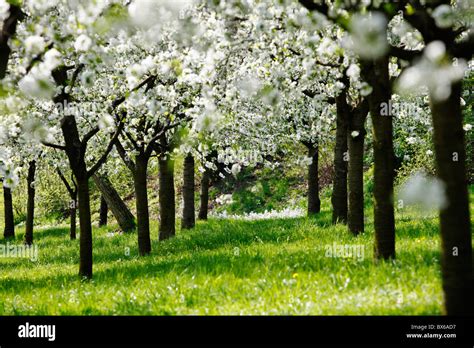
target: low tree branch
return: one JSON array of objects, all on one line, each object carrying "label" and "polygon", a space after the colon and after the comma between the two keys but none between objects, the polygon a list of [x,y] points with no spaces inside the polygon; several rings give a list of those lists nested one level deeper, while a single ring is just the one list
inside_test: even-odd
[{"label": "low tree branch", "polygon": [[90,178],[105,162],[109,154],[113,148],[118,138],[124,127],[124,123],[120,122],[115,133],[111,139],[104,153],[92,168],[88,171],[87,172],[87,177]]}]

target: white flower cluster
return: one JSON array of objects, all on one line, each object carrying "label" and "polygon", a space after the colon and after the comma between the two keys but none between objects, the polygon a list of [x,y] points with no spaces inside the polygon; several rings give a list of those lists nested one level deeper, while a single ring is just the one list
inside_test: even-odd
[{"label": "white flower cluster", "polygon": [[409,178],[402,187],[399,196],[403,203],[407,205],[413,205],[419,207],[424,210],[430,210],[434,209],[438,210],[446,207],[448,203],[445,192],[445,186],[443,182],[436,178],[428,177],[425,173],[419,172]]},{"label": "white flower cluster", "polygon": [[[19,89],[27,96],[35,98],[49,99],[53,96],[55,89],[51,74],[52,70],[56,68],[61,62],[61,54],[57,49],[53,48],[44,53],[44,57],[42,62],[32,67],[31,71],[22,78],[19,82]],[[45,44],[44,39],[38,36],[32,36],[27,39],[26,51],[34,56],[35,56],[43,52],[45,48]]]},{"label": "white flower cluster", "polygon": [[387,19],[383,14],[376,12],[362,15],[358,14],[354,15],[351,21],[351,33],[349,38],[346,42],[347,47],[351,49],[363,59],[376,59],[384,55],[388,51],[387,30]]},{"label": "white flower cluster", "polygon": [[0,149],[0,176],[3,177],[3,185],[8,188],[13,188],[18,184],[19,180],[19,168],[15,166],[14,162],[13,162],[11,154],[8,150],[4,149]]},{"label": "white flower cluster", "polygon": [[223,219],[244,220],[249,221],[256,220],[279,219],[288,219],[304,217],[306,213],[300,208],[286,208],[279,211],[276,210],[266,211],[262,213],[257,213],[253,212],[242,215],[237,215],[229,214],[226,212],[214,215],[210,215],[214,218]]},{"label": "white flower cluster", "polygon": [[406,69],[400,77],[397,83],[397,90],[401,93],[409,94],[414,93],[419,94],[423,90],[419,87],[426,87],[433,98],[439,101],[443,101],[450,97],[452,84],[462,79],[468,66],[464,60],[458,60],[454,62],[447,61],[446,56],[446,48],[443,42],[439,41],[435,41],[427,45],[423,52],[423,58],[415,65]]},{"label": "white flower cluster", "polygon": [[7,18],[9,14],[10,4],[5,0],[0,0],[0,21],[2,21],[2,22]]},{"label": "white flower cluster", "polygon": [[225,194],[216,198],[216,203],[220,205],[227,205],[233,203],[233,198],[232,194]]}]

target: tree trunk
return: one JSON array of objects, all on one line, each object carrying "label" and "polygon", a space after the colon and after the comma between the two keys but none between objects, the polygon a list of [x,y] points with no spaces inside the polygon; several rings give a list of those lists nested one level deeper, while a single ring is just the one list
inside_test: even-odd
[{"label": "tree trunk", "polygon": [[[365,122],[368,110],[364,105],[360,105],[354,109],[349,121],[348,142],[349,157],[348,176],[348,200],[349,204],[348,215],[348,228],[350,232],[356,235],[364,231],[364,199],[363,176],[364,144],[366,133],[365,126]],[[359,134],[352,137],[352,132],[356,132]],[[362,102],[366,105],[368,103]]]},{"label": "tree trunk", "polygon": [[136,226],[135,219],[133,215],[128,208],[106,176],[95,174],[91,177],[93,177],[94,182],[99,189],[107,204],[117,221],[121,229],[125,232],[130,232],[134,230]]},{"label": "tree trunk", "polygon": [[347,221],[348,204],[347,189],[348,154],[347,135],[348,126],[349,108],[346,98],[347,90],[349,82],[345,74],[342,82],[347,86],[344,89],[336,99],[337,119],[336,139],[334,157],[334,173],[333,190],[331,200],[333,208],[332,223],[346,223]]},{"label": "tree trunk", "polygon": [[24,15],[20,7],[16,5],[10,4],[8,13],[9,13],[8,17],[1,22],[0,23],[2,30],[0,30],[0,79],[3,79],[6,75],[10,53],[12,52],[9,46],[9,41],[11,37],[15,34],[18,21],[22,19]]},{"label": "tree trunk", "polygon": [[198,217],[199,220],[207,220],[208,218],[208,209],[209,195],[210,177],[210,173],[209,169],[205,169],[205,170],[202,176],[201,183],[200,205],[200,207]]},{"label": "tree trunk", "polygon": [[319,194],[319,175],[318,171],[319,167],[319,148],[317,144],[314,144],[308,147],[308,157],[312,158],[312,162],[308,168],[308,198],[307,196],[308,203],[307,212],[309,216],[319,213],[321,205]]},{"label": "tree trunk", "polygon": [[142,155],[138,155],[136,158],[134,174],[134,182],[136,201],[138,236],[138,240],[139,254],[142,256],[150,254],[151,250],[149,219],[148,194],[147,189],[147,174],[148,158]]},{"label": "tree trunk", "polygon": [[384,57],[377,61],[372,63],[364,62],[363,67],[363,72],[365,80],[372,86],[373,90],[368,98],[373,127],[374,167],[374,218],[375,240],[375,257],[378,259],[387,259],[395,257],[395,227],[393,198],[394,186],[394,165],[393,134],[392,115],[382,115],[382,106],[390,105],[391,91],[388,69],[388,57]]},{"label": "tree trunk", "polygon": [[[80,255],[79,276],[83,278],[91,279],[93,274],[92,233],[90,204],[89,177],[84,157],[83,148],[80,139],[76,121],[74,116],[64,116],[61,122],[61,127],[65,143],[65,151],[68,158],[69,164],[76,180],[77,186],[79,208],[80,238]],[[60,95],[55,101],[69,101],[68,96]]]},{"label": "tree trunk", "polygon": [[106,226],[107,226],[108,214],[108,206],[106,201],[103,195],[101,195],[100,202],[100,212],[99,223],[99,227]]},{"label": "tree trunk", "polygon": [[13,209],[13,201],[12,196],[11,189],[4,186],[3,185],[4,203],[4,224],[5,222],[4,231],[4,238],[14,238],[15,236],[14,220]]},{"label": "tree trunk", "polygon": [[70,239],[75,241],[76,237],[76,212],[78,204],[77,199],[77,192],[75,192],[71,195],[70,210]]},{"label": "tree trunk", "polygon": [[159,179],[159,191],[160,213],[160,223],[159,240],[165,240],[175,236],[175,200],[174,177],[174,164],[173,160],[160,158],[159,163],[160,174]]},{"label": "tree trunk", "polygon": [[447,201],[447,205],[440,210],[440,218],[441,246],[442,247],[441,262],[444,295],[445,299],[445,310],[448,315],[470,315],[474,314],[473,297],[472,242],[468,191],[467,187],[465,139],[462,114],[460,103],[461,93],[461,83],[452,86],[452,92],[449,99],[441,102],[431,99],[431,107],[433,122],[437,172],[438,177],[444,183]]},{"label": "tree trunk", "polygon": [[195,225],[195,202],[194,198],[195,186],[194,178],[195,170],[195,162],[193,156],[189,153],[184,160],[183,181],[183,210],[182,225],[181,223],[183,229],[192,229]]},{"label": "tree trunk", "polygon": [[79,213],[80,227],[80,266],[79,275],[88,279],[92,278],[93,272],[92,237],[91,215],[90,204],[90,196],[87,176],[83,177],[85,178],[76,177],[78,184]]},{"label": "tree trunk", "polygon": [[25,228],[25,244],[29,245],[33,245],[33,229],[34,219],[35,197],[35,183],[36,163],[33,159],[29,164],[27,179],[27,212]]}]

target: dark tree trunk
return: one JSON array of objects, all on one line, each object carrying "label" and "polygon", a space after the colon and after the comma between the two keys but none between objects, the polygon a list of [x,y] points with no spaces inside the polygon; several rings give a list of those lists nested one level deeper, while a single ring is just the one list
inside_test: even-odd
[{"label": "dark tree trunk", "polygon": [[181,223],[183,229],[192,229],[195,225],[195,202],[194,198],[195,186],[194,176],[195,172],[195,164],[194,157],[189,153],[184,160],[183,181],[183,210],[182,225]]},{"label": "dark tree trunk", "polygon": [[107,177],[99,174],[92,175],[94,182],[101,192],[102,195],[120,227],[124,232],[133,232],[136,226],[135,219],[133,215],[125,203],[121,198]]},{"label": "dark tree trunk", "polygon": [[100,202],[100,212],[99,223],[99,227],[103,226],[107,226],[108,214],[108,206],[106,201],[103,195],[101,195]]},{"label": "dark tree trunk", "polygon": [[308,198],[307,196],[308,203],[307,212],[309,216],[316,214],[320,212],[321,204],[319,193],[319,175],[318,171],[319,167],[319,148],[317,144],[313,144],[308,147],[308,157],[312,158],[312,162],[308,168]]},{"label": "dark tree trunk", "polygon": [[431,99],[431,108],[433,121],[435,150],[436,156],[437,174],[440,179],[445,184],[447,204],[440,212],[440,226],[442,251],[441,260],[443,287],[445,299],[445,310],[448,315],[470,315],[474,313],[473,298],[474,288],[473,284],[472,255],[472,241],[468,192],[467,188],[465,138],[463,127],[463,118],[460,104],[461,92],[461,83],[453,85],[450,98],[442,102]]},{"label": "dark tree trunk", "polygon": [[[79,276],[84,278],[91,279],[93,274],[92,237],[91,214],[90,206],[89,177],[84,157],[82,144],[80,140],[76,121],[74,116],[64,116],[61,122],[61,127],[65,143],[65,149],[71,169],[75,177],[77,184],[79,211],[80,237],[80,255]],[[66,96],[60,97],[54,100],[56,102],[62,98],[69,98]]]},{"label": "dark tree trunk", "polygon": [[10,4],[9,12],[9,16],[2,22],[0,22],[0,26],[3,28],[0,31],[0,79],[3,79],[5,77],[7,70],[8,62],[11,51],[8,43],[11,37],[15,34],[17,26],[18,21],[22,19],[24,15],[19,6]]},{"label": "dark tree trunk", "polygon": [[77,197],[77,191],[75,191],[75,192],[71,194],[71,200],[69,209],[70,213],[70,239],[75,241],[76,237],[76,212],[78,204]]},{"label": "dark tree trunk", "polygon": [[[363,179],[364,143],[366,134],[365,123],[368,111],[368,104],[364,101],[355,108],[352,113],[349,120],[348,141],[349,158],[348,175],[348,226],[349,231],[356,235],[364,231],[364,194]],[[357,132],[358,136],[352,136],[352,132]]]},{"label": "dark tree trunk", "polygon": [[200,207],[198,217],[199,220],[207,220],[208,218],[208,211],[209,197],[210,175],[210,170],[206,168],[202,176],[201,183],[200,205]]},{"label": "dark tree trunk", "polygon": [[92,278],[93,272],[92,237],[91,217],[90,202],[90,196],[87,176],[86,178],[77,178],[78,184],[79,213],[80,229],[80,266],[79,275],[88,279]]},{"label": "dark tree trunk", "polygon": [[4,224],[5,222],[4,231],[4,238],[14,238],[15,236],[14,220],[13,209],[13,201],[12,196],[11,189],[4,186],[3,185],[4,203]]},{"label": "dark tree trunk", "polygon": [[387,259],[395,257],[395,227],[393,198],[394,188],[394,165],[393,134],[392,115],[382,115],[382,106],[388,105],[391,98],[391,89],[388,70],[388,57],[384,57],[377,61],[372,63],[364,62],[363,67],[363,72],[365,80],[372,86],[373,90],[368,99],[373,128],[374,166],[374,217],[375,239],[375,257],[378,259]]},{"label": "dark tree trunk", "polygon": [[[81,141],[75,117],[72,115],[62,116],[60,123],[65,146],[56,145],[52,146],[64,150],[68,158],[70,168],[76,180],[77,184],[79,207],[80,231],[80,260],[79,275],[84,278],[92,278],[93,271],[92,236],[91,216],[90,207],[89,179],[100,167],[105,162],[107,157],[117,140],[120,133],[123,129],[123,123],[120,124],[110,141],[106,150],[93,166],[88,171],[85,160],[85,154],[88,142],[98,129],[89,131]],[[53,70],[52,75],[58,87],[62,86],[62,91],[53,98],[54,104],[62,104],[70,102],[71,98],[65,88],[67,84],[67,72],[68,68],[65,66],[61,66]],[[74,74],[79,73],[82,65],[76,68]]]},{"label": "dark tree trunk", "polygon": [[56,170],[61,180],[65,186],[69,194],[70,198],[69,206],[70,222],[70,239],[75,241],[76,237],[76,211],[78,206],[77,191],[77,186],[76,182],[71,175],[72,185],[71,185],[62,172],[58,167]]},{"label": "dark tree trunk", "polygon": [[159,191],[160,213],[160,223],[159,240],[165,240],[175,236],[175,199],[174,176],[174,164],[173,160],[160,158],[159,163],[160,174],[159,177]]},{"label": "dark tree trunk", "polygon": [[33,231],[34,219],[35,197],[35,185],[36,161],[30,161],[28,170],[27,181],[27,212],[25,228],[25,244],[29,245],[33,245]]},{"label": "dark tree trunk", "polygon": [[[136,201],[137,217],[139,254],[142,256],[150,254],[151,250],[149,219],[148,194],[147,189],[147,174],[148,158],[143,155],[138,155],[135,162],[134,181]],[[161,195],[160,200],[161,202]]]},{"label": "dark tree trunk", "polygon": [[337,117],[336,140],[334,156],[334,173],[333,190],[331,200],[333,208],[332,223],[346,223],[347,219],[348,206],[347,187],[348,156],[347,133],[348,128],[349,106],[346,99],[349,82],[345,74],[344,73],[344,78],[341,82],[345,84],[345,88],[336,99]]},{"label": "dark tree trunk", "polygon": [[[19,6],[13,4],[9,4],[8,17],[3,20],[0,24],[0,80],[6,77],[8,63],[11,51],[9,44],[11,37],[15,35],[18,22],[24,18],[24,14]],[[13,238],[15,235],[14,228],[13,205],[11,191],[10,189],[4,187],[4,209],[5,219],[4,238]]]}]

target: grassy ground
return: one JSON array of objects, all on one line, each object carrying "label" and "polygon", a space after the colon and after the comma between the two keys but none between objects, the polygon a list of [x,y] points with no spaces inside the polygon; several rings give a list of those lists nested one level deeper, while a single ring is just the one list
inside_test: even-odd
[{"label": "grassy ground", "polygon": [[[110,228],[94,229],[94,281],[82,282],[77,278],[79,241],[69,241],[67,227],[38,228],[35,233],[35,242],[39,249],[39,261],[16,258],[0,258],[0,315],[49,314],[84,315],[99,314],[122,315],[231,314],[245,314],[392,315],[441,314],[442,296],[439,265],[439,238],[436,218],[408,212],[397,212],[397,261],[374,263],[373,258],[373,225],[369,218],[367,233],[358,237],[350,236],[343,225],[330,226],[330,211],[325,210],[316,218],[282,219],[262,221],[242,221],[214,220],[199,224],[193,232],[181,232],[174,240],[157,243],[157,225],[152,226],[154,243],[152,256],[137,258],[136,236],[112,234]],[[335,244],[362,247],[365,258],[327,257],[327,247]],[[14,243],[21,244],[23,236],[21,228]]]}]

